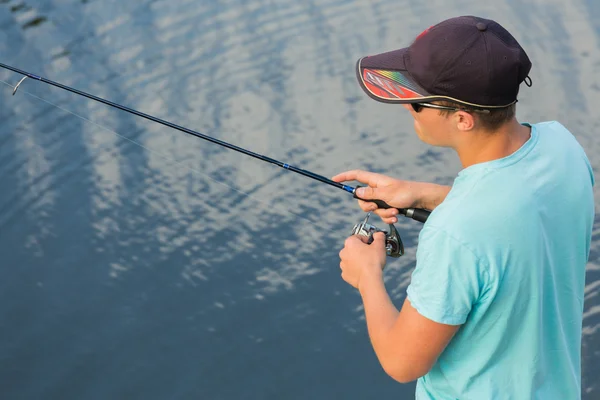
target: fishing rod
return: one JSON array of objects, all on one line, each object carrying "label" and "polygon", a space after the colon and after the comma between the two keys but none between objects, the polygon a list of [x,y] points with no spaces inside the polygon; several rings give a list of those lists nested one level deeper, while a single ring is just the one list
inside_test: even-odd
[{"label": "fishing rod", "polygon": [[5,64],[0,63],[0,67],[20,74],[24,76],[14,88],[13,95],[16,93],[18,88],[24,80],[28,77],[93,100],[166,126],[244,154],[278,166],[340,189],[352,194],[354,198],[375,203],[378,207],[383,209],[396,208],[400,214],[420,222],[425,222],[430,214],[429,210],[414,208],[404,208],[400,209],[391,206],[381,200],[367,200],[359,198],[356,194],[356,190],[361,186],[354,187],[337,182],[320,175],[314,173],[242,148],[215,138],[172,123],[164,120],[104,99],[76,89],[27,72]]}]

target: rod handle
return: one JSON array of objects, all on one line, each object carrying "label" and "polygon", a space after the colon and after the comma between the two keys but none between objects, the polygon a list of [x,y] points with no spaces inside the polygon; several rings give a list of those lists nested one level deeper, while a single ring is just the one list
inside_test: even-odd
[{"label": "rod handle", "polygon": [[399,212],[407,217],[411,218],[414,220],[424,223],[426,222],[428,218],[431,213],[431,211],[425,209],[417,208],[411,208],[409,209],[399,209]]},{"label": "rod handle", "polygon": [[[399,208],[391,206],[382,200],[376,199],[362,199],[357,196],[355,191],[353,195],[354,198],[368,202],[372,202],[376,204],[378,208],[387,209],[394,208],[398,209],[399,213],[407,217],[422,223],[426,222],[428,218],[431,213],[431,211],[425,209],[417,208]],[[357,186],[356,189],[357,189],[363,186]]]}]

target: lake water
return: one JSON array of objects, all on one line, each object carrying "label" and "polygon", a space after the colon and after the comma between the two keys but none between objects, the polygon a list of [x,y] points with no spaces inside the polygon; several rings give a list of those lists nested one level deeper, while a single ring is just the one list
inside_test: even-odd
[{"label": "lake water", "polygon": [[[382,371],[369,342],[359,295],[339,277],[338,253],[352,226],[364,216],[350,195],[301,176],[30,79],[12,97],[12,87],[22,77],[2,69],[0,90],[0,390],[2,399],[338,399],[413,398],[414,384],[399,385]],[[595,0],[498,1],[492,2],[465,0],[413,2],[393,0],[252,1],[130,0],[0,0],[0,61],[325,176],[356,167],[401,177],[450,184],[461,166],[453,152],[424,145],[414,135],[410,116],[401,108],[373,102],[358,88],[353,67],[359,57],[408,45],[421,30],[451,16],[474,14],[495,19],[515,35],[533,61],[533,88],[522,87],[517,115],[522,122],[558,119],[574,133],[587,152],[597,175],[600,167],[600,115],[595,107],[600,103],[600,3]],[[584,399],[600,399],[600,224],[596,223],[587,274],[582,356]],[[419,223],[402,219],[397,225],[403,236],[407,255],[388,264],[385,280],[396,305],[401,306],[414,264]]]}]

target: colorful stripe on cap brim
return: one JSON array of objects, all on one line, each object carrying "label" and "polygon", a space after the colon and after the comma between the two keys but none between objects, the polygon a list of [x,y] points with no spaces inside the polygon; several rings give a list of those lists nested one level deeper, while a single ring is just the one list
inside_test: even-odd
[{"label": "colorful stripe on cap brim", "polygon": [[372,68],[365,68],[361,66],[362,57],[357,63],[357,77],[361,87],[369,96],[378,101],[389,103],[412,103],[422,101],[431,97],[421,88],[409,79],[406,74],[401,71],[396,71]]}]

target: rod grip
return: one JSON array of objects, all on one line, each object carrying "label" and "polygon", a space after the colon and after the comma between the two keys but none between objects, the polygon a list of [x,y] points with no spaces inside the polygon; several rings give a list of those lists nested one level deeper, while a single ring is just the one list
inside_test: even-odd
[{"label": "rod grip", "polygon": [[[411,209],[393,207],[386,203],[385,201],[377,199],[364,199],[360,198],[356,195],[356,191],[354,191],[353,196],[355,198],[363,201],[375,203],[379,208],[386,209],[394,208],[398,209],[399,213],[407,217],[420,222],[425,223],[430,215],[431,211],[425,209],[417,208],[409,208]],[[357,189],[363,186],[357,186],[356,189]]]},{"label": "rod grip", "polygon": [[[406,210],[408,215],[412,210],[412,215],[410,215],[410,218],[417,221],[424,223],[426,222],[428,218],[431,213],[431,211],[423,209],[417,208],[415,209],[403,209]],[[404,210],[400,210],[401,213]]]}]

